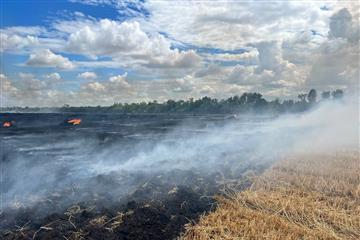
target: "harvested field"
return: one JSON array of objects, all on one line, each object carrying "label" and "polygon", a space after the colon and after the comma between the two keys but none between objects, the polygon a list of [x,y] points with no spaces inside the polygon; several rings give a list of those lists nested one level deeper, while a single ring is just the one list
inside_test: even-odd
[{"label": "harvested field", "polygon": [[255,180],[251,188],[245,191],[230,194],[226,197],[219,197],[219,206],[217,210],[207,215],[202,216],[198,224],[186,226],[186,231],[181,238],[184,240],[227,239],[335,239],[360,239],[360,161],[358,152],[339,152],[335,154],[313,154],[297,156],[279,162]]}]

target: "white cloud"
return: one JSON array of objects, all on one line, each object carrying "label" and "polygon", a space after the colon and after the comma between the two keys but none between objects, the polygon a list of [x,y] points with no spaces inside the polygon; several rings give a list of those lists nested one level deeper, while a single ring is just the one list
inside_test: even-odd
[{"label": "white cloud", "polygon": [[36,77],[33,75],[35,74],[29,73],[27,73],[19,72],[18,75],[21,79],[28,79]]},{"label": "white cloud", "polygon": [[45,75],[45,78],[50,80],[57,81],[61,80],[61,75],[59,73],[55,72],[47,75]]},{"label": "white cloud", "polygon": [[305,81],[307,74],[304,70],[306,67],[294,64],[284,59],[282,55],[283,50],[280,43],[276,41],[269,42],[261,42],[253,45],[257,48],[258,54],[258,61],[257,65],[237,65],[231,68],[230,67],[225,75],[225,82],[245,86],[256,86],[260,90],[267,91],[267,89],[287,87],[293,87],[300,86]]},{"label": "white cloud", "polygon": [[226,73],[226,68],[221,66],[218,64],[209,64],[208,66],[201,68],[197,71],[194,74],[194,76],[199,78],[204,77],[208,77],[221,78],[221,74],[222,75]]},{"label": "white cloud", "polygon": [[204,86],[200,89],[199,93],[202,95],[211,95],[215,94],[216,91],[211,87],[209,86]]},{"label": "white cloud", "polygon": [[275,74],[273,71],[269,70],[263,70],[260,72],[256,72],[256,68],[252,66],[248,66],[238,65],[232,69],[227,78],[226,81],[230,83],[247,86],[245,85],[253,85],[266,84],[266,82],[270,82],[274,80]]},{"label": "white cloud", "polygon": [[14,82],[13,79],[8,79],[4,74],[0,75],[0,77],[2,88],[2,94],[1,98],[3,102],[2,102],[4,106],[12,106],[16,105],[25,106],[43,106],[50,103],[49,99],[45,98],[48,88],[48,84],[44,81],[35,78],[34,74],[21,73],[17,75],[21,78]]},{"label": "white cloud", "polygon": [[358,41],[359,39],[359,27],[358,23],[352,21],[352,16],[348,9],[344,8],[343,8],[336,13],[330,17],[330,24],[329,22],[330,29],[328,34],[330,39],[333,38],[343,38],[347,39],[352,42],[353,41]]},{"label": "white cloud", "polygon": [[204,56],[207,60],[211,61],[230,62],[241,62],[244,64],[256,64],[258,60],[258,56],[259,54],[257,49],[255,48],[251,48],[250,50],[243,53],[234,54],[230,53],[212,54],[205,54],[201,55]]},{"label": "white cloud", "polygon": [[48,67],[53,67],[61,69],[71,69],[75,67],[73,63],[67,58],[60,55],[58,55],[54,53],[48,49],[46,49],[30,54],[30,56],[27,62],[27,65],[31,66]]},{"label": "white cloud", "polygon": [[161,31],[165,32],[178,41],[188,43],[199,46],[220,48],[229,50],[242,48],[250,44],[260,41],[265,41],[280,40],[294,35],[298,30],[310,25],[314,27],[317,31],[326,32],[327,26],[323,23],[327,13],[320,9],[323,3],[306,1],[306,3],[293,1],[264,2],[250,1],[223,1],[219,2],[185,1],[178,2],[170,1],[151,1],[146,1],[145,6],[151,11],[151,19],[142,21],[147,31]]},{"label": "white cloud", "polygon": [[[352,88],[358,84],[359,68],[359,17],[358,8],[354,4],[335,2],[326,3],[329,11],[323,11],[319,8],[325,3],[311,2],[284,1],[268,3],[252,1],[223,1],[219,2],[185,1],[148,1],[143,4],[151,13],[146,19],[141,16],[123,22],[106,19],[99,20],[81,13],[74,13],[69,17],[52,20],[48,29],[41,27],[13,27],[0,30],[1,51],[18,54],[31,54],[26,66],[52,67],[60,69],[81,69],[77,77],[89,80],[78,89],[61,91],[49,83],[62,77],[54,73],[39,77],[40,81],[34,75],[18,74],[20,78],[14,81],[7,80],[7,86],[17,89],[19,99],[29,99],[32,95],[37,102],[40,97],[58,99],[45,101],[53,103],[67,100],[76,104],[111,104],[115,101],[137,101],[141,99],[176,99],[209,95],[221,98],[244,91],[259,91],[268,96],[282,95],[291,96],[310,87],[315,87],[319,90],[337,87]],[[126,74],[103,79],[96,75],[94,68],[116,68],[130,72],[133,81],[129,81]],[[88,0],[88,4],[110,4],[119,9],[126,3],[110,0]],[[72,59],[73,54],[88,56],[90,60],[77,62]],[[198,50],[178,50],[192,48],[203,47]],[[76,78],[65,82],[76,84]],[[25,97],[21,97],[20,91]]]},{"label": "white cloud", "polygon": [[196,66],[199,62],[201,58],[193,51],[189,51],[181,52],[177,49],[170,49],[170,43],[166,40],[164,36],[157,34],[151,37],[142,30],[138,22],[118,22],[104,19],[91,25],[86,25],[74,33],[70,34],[67,49],[70,51],[85,55],[95,59],[99,56],[110,56],[119,61],[123,60],[130,62],[134,62],[152,67],[178,67],[183,68]]},{"label": "white cloud", "polygon": [[127,81],[127,73],[126,73],[122,75],[119,75],[113,76],[109,78],[109,82],[111,83],[111,87],[120,88],[129,88],[130,86],[128,82]]},{"label": "white cloud", "polygon": [[90,5],[105,5],[105,4],[109,5],[114,3],[114,1],[110,0],[68,0],[71,2],[80,3]]},{"label": "white cloud", "polygon": [[25,36],[14,35],[10,35],[0,32],[0,42],[1,42],[0,46],[0,50],[1,52],[6,51],[20,51],[24,49],[25,48],[33,47],[39,44],[39,42],[37,38],[33,36],[29,35]]},{"label": "white cloud", "polygon": [[88,83],[82,85],[80,93],[81,94],[85,95],[90,94],[96,94],[97,97],[101,96],[106,98],[104,99],[110,99],[113,101],[112,103],[116,101],[116,99],[121,99],[121,97],[132,95],[133,88],[132,87],[127,80],[127,73],[122,74],[124,75],[118,75],[110,77],[108,80],[99,82],[100,81],[95,81]]},{"label": "white cloud", "polygon": [[60,38],[55,38],[54,34],[48,31],[45,27],[31,26],[13,26],[0,29],[0,42],[1,40],[0,51],[2,52],[7,51],[5,52],[20,54],[27,54],[36,50],[47,48],[54,50],[61,50],[64,44],[64,40]]},{"label": "white cloud", "polygon": [[92,91],[95,92],[102,92],[106,90],[106,89],[104,85],[98,82],[90,82],[92,83],[88,83],[83,89],[87,89]]},{"label": "white cloud", "polygon": [[307,30],[299,32],[294,37],[286,39],[282,42],[282,57],[286,60],[292,63],[297,64],[310,64],[309,59],[311,59],[313,54],[319,47],[323,42],[327,40],[326,36],[321,35],[308,29]]},{"label": "white cloud", "polygon": [[9,79],[8,79],[6,75],[2,74],[0,74],[0,82],[2,94],[1,93],[3,99],[3,97],[7,98],[6,97],[17,95],[16,94],[18,90]]},{"label": "white cloud", "polygon": [[81,78],[88,80],[92,80],[97,78],[97,74],[94,72],[84,72],[80,74],[79,73],[78,77]]},{"label": "white cloud", "polygon": [[174,87],[173,85],[172,90],[173,92],[186,93],[191,92],[195,87],[195,85],[193,77],[189,75],[186,76],[182,78],[178,79],[177,78],[174,82]]},{"label": "white cloud", "polygon": [[359,77],[359,61],[360,57],[359,50],[359,19],[353,18],[348,9],[344,8],[333,14],[330,18],[328,40],[323,43],[317,50],[313,56],[313,62],[309,76],[307,80],[308,85],[315,87],[323,86],[348,88],[348,91],[358,91]]},{"label": "white cloud", "polygon": [[33,92],[38,91],[44,90],[48,87],[46,82],[41,80],[37,79],[35,75],[31,73],[24,73],[20,72],[19,74],[18,72],[19,79],[15,82],[18,89],[21,90],[21,93],[27,96],[31,95]]},{"label": "white cloud", "polygon": [[259,71],[266,70],[276,70],[280,67],[283,62],[282,55],[282,51],[281,51],[279,42],[275,41],[270,41],[272,42],[261,42],[255,45],[258,50],[259,54],[259,62],[258,69]]},{"label": "white cloud", "polygon": [[122,1],[116,0],[68,0],[71,2],[75,2],[84,4],[89,5],[98,6],[109,5],[112,7],[116,8],[120,15],[123,16],[132,17],[139,16],[143,16],[143,11],[144,9],[143,2],[138,0],[120,0]]},{"label": "white cloud", "polygon": [[359,84],[359,75],[351,74],[351,72],[355,73],[359,68],[359,43],[355,44],[350,44],[343,39],[333,39],[335,40],[330,40],[322,45],[317,54],[313,56],[314,58],[314,62],[311,68],[310,74],[308,80],[308,84],[315,87],[324,86],[355,86]]}]

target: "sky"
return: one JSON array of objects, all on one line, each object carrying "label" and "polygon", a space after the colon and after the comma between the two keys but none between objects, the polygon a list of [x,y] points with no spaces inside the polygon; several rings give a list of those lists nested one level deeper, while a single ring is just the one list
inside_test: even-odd
[{"label": "sky", "polygon": [[359,42],[360,3],[356,1],[306,1],[222,0],[218,1],[190,0],[175,1],[169,0],[48,0],[2,0],[1,5],[0,49],[1,53],[0,73],[1,93],[1,106],[62,106],[66,104],[77,106],[109,105],[119,102],[163,101],[203,97],[207,96],[221,99],[247,92],[259,92],[269,99],[296,99],[298,94],[314,88],[320,91],[342,89],[350,94],[358,92],[360,55]]}]

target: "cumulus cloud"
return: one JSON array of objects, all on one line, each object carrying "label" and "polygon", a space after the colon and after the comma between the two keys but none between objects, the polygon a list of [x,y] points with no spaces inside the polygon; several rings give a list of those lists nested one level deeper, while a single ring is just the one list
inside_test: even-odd
[{"label": "cumulus cloud", "polygon": [[28,79],[36,77],[35,76],[35,75],[31,73],[27,73],[19,72],[18,75],[21,79]]},{"label": "cumulus cloud", "polygon": [[77,77],[88,80],[92,80],[97,78],[97,74],[94,72],[84,72],[77,75],[79,76]]},{"label": "cumulus cloud", "polygon": [[223,75],[226,71],[225,68],[217,64],[212,63],[204,67],[199,69],[199,70],[194,73],[194,76],[198,78],[207,77],[212,77],[219,78],[222,73]]},{"label": "cumulus cloud", "polygon": [[89,90],[93,92],[102,92],[106,90],[105,86],[102,84],[98,82],[92,82],[82,87],[84,88],[81,89],[88,90]]},{"label": "cumulus cloud", "polygon": [[9,79],[3,74],[0,75],[1,84],[2,90],[1,98],[3,106],[12,106],[16,105],[25,106],[43,106],[52,105],[53,98],[52,100],[47,96],[51,86],[46,81],[37,79],[33,74],[25,73],[18,73],[19,79]]},{"label": "cumulus cloud", "polygon": [[0,78],[1,92],[2,93],[1,95],[2,101],[4,97],[6,101],[7,96],[8,97],[15,96],[18,91],[18,90],[13,84],[7,77],[6,75],[2,74],[0,74]]},{"label": "cumulus cloud", "polygon": [[320,34],[315,31],[308,29],[295,34],[292,38],[290,38],[283,40],[281,48],[282,52],[282,57],[286,60],[294,64],[311,64],[311,59],[313,56],[314,51],[318,49],[321,44],[327,40],[326,36]]},{"label": "cumulus cloud", "polygon": [[204,86],[200,89],[199,93],[202,95],[212,95],[216,93],[216,92],[212,87],[208,86]]},{"label": "cumulus cloud", "polygon": [[227,78],[226,81],[230,83],[241,85],[256,85],[263,84],[267,81],[269,82],[274,79],[275,73],[270,70],[264,70],[258,73],[256,71],[255,67],[251,66],[236,65],[233,69],[232,69]]},{"label": "cumulus cloud", "polygon": [[54,53],[48,49],[46,49],[30,54],[29,58],[26,64],[29,66],[49,67],[53,67],[61,69],[71,69],[75,67],[73,63],[67,58],[60,55]]},{"label": "cumulus cloud", "polygon": [[252,65],[256,64],[258,60],[258,56],[259,54],[257,48],[253,48],[248,51],[246,51],[243,53],[231,53],[207,54],[203,54],[203,55],[207,60],[211,61],[230,62],[242,62],[243,64]]},{"label": "cumulus cloud", "polygon": [[79,92],[75,93],[78,97],[82,99],[81,101],[85,101],[93,102],[94,99],[104,104],[113,104],[114,102],[129,101],[129,99],[133,99],[136,92],[133,86],[128,82],[127,77],[127,72],[122,75],[117,75],[111,77],[107,80],[99,82],[100,81],[95,81],[88,83],[83,84]]},{"label": "cumulus cloud", "polygon": [[59,73],[55,72],[53,73],[52,73],[45,75],[45,78],[50,80],[57,81],[61,80],[61,75]]},{"label": "cumulus cloud", "polygon": [[247,45],[260,41],[268,41],[277,40],[292,36],[297,31],[292,31],[293,27],[302,28],[310,24],[319,31],[326,31],[326,25],[324,25],[324,20],[326,13],[320,9],[323,3],[317,2],[311,2],[301,3],[294,1],[265,2],[249,1],[242,2],[230,1],[212,2],[184,1],[180,3],[175,3],[171,1],[151,1],[146,1],[145,5],[151,13],[151,19],[143,21],[147,31],[162,31],[168,33],[172,38],[182,42],[190,43],[194,45],[206,47],[212,47],[231,50],[241,48]]},{"label": "cumulus cloud", "polygon": [[133,102],[138,96],[135,88],[127,81],[127,73],[110,77],[106,80],[88,82],[81,85],[80,89],[73,91],[60,90],[56,88],[57,84],[61,83],[61,75],[55,72],[42,76],[42,79],[37,79],[35,75],[23,73],[19,79],[11,80],[7,78],[4,74],[0,75],[1,84],[3,93],[1,97],[4,106],[11,106],[15,105],[28,106],[61,106],[66,103],[76,106],[91,105],[110,105],[116,102]]},{"label": "cumulus cloud", "polygon": [[260,42],[253,45],[253,47],[257,49],[257,64],[253,65],[238,65],[228,68],[227,74],[224,74],[225,78],[225,82],[232,84],[257,87],[257,91],[261,90],[265,92],[274,88],[294,87],[299,86],[306,80],[306,73],[304,70],[304,66],[294,64],[283,58],[282,52],[283,51],[281,43],[277,41],[271,41],[269,42]]},{"label": "cumulus cloud", "polygon": [[359,51],[358,53],[359,45],[357,44],[348,44],[345,40],[341,39],[337,39],[335,40],[331,40],[323,44],[315,56],[315,60],[311,68],[310,74],[308,80],[308,84],[315,87],[324,86],[337,86],[339,87],[354,86],[358,83],[359,77],[356,73],[359,69]]},{"label": "cumulus cloud", "polygon": [[261,42],[255,45],[258,50],[259,54],[259,65],[258,67],[260,71],[265,70],[274,70],[278,68],[281,65],[282,61],[282,53],[280,47],[279,42],[275,41],[272,41],[268,42]]},{"label": "cumulus cloud", "polygon": [[146,15],[146,10],[143,5],[144,1],[142,0],[120,0],[122,1],[116,0],[68,0],[71,2],[75,2],[88,5],[92,5],[94,6],[101,5],[99,6],[107,5],[111,6],[117,9],[117,10],[121,16],[131,17],[142,16]]},{"label": "cumulus cloud", "polygon": [[348,88],[349,91],[357,91],[359,82],[359,61],[360,57],[359,52],[359,35],[358,20],[354,20],[348,9],[345,8],[341,9],[330,17],[328,40],[321,44],[313,57],[314,59],[308,79],[308,84],[315,87],[321,86],[338,87]]},{"label": "cumulus cloud", "polygon": [[63,39],[59,38],[55,38],[45,27],[33,26],[13,26],[0,29],[0,52],[6,52],[20,54],[27,54],[30,52],[41,49],[47,48],[55,50],[61,50],[64,43]]},{"label": "cumulus cloud", "polygon": [[136,21],[132,22],[120,22],[104,19],[91,25],[85,26],[74,33],[70,34],[67,49],[70,51],[86,55],[94,59],[100,56],[112,56],[115,60],[124,59],[130,63],[133,62],[153,67],[192,67],[198,64],[201,58],[193,51],[180,51],[177,49],[172,49],[168,40],[163,36],[158,34],[151,36],[146,33],[140,28],[140,24]]},{"label": "cumulus cloud", "polygon": [[336,13],[330,17],[330,29],[328,35],[330,39],[333,38],[344,38],[352,42],[354,41],[358,41],[359,39],[359,27],[356,23],[352,21],[352,16],[348,9],[344,8],[343,8]]},{"label": "cumulus cloud", "polygon": [[195,85],[193,77],[189,75],[188,75],[184,77],[179,79],[176,79],[174,83],[174,87],[172,89],[173,92],[187,93],[192,91],[194,89]]},{"label": "cumulus cloud", "polygon": [[109,82],[111,83],[111,87],[120,88],[129,88],[130,86],[130,85],[127,81],[127,73],[126,73],[122,75],[113,76],[109,78]]},{"label": "cumulus cloud", "polygon": [[[74,78],[64,82],[78,86],[76,77],[87,80],[78,89],[64,90],[57,89],[57,84],[50,84],[61,80],[61,76],[57,73],[35,76],[26,75],[20,72],[16,81],[2,80],[8,89],[17,89],[19,100],[27,87],[29,90],[28,98],[37,94],[52,103],[60,103],[62,98],[70,103],[95,105],[100,104],[111,104],[115,101],[166,100],[210,95],[220,98],[246,91],[260,91],[266,96],[296,96],[300,92],[313,87],[319,90],[337,88],[353,88],[358,84],[359,68],[359,17],[358,8],[352,4],[337,2],[326,3],[327,11],[322,10],[323,3],[314,1],[303,3],[292,1],[283,1],[275,3],[258,3],[254,1],[237,2],[233,1],[210,2],[186,1],[178,2],[149,0],[140,4],[150,13],[145,19],[141,14],[122,20],[99,19],[77,12],[67,17],[52,20],[49,30],[44,27],[11,27],[0,30],[1,50],[10,53],[30,55],[26,66],[49,67],[66,70],[72,70],[76,67],[76,71],[68,74]],[[95,74],[95,68],[110,68],[128,71],[136,81],[129,81],[126,74],[103,79]],[[114,5],[119,11],[123,2],[113,0],[91,0],[86,3],[97,5]],[[73,60],[75,54],[90,58],[79,61]]]},{"label": "cumulus cloud", "polygon": [[18,51],[22,50],[26,48],[32,47],[39,44],[39,42],[37,38],[33,36],[29,35],[25,36],[14,35],[10,35],[0,32],[0,42],[1,42],[0,46],[0,50],[1,52],[8,51]]},{"label": "cumulus cloud", "polygon": [[23,73],[21,72],[18,74],[19,78],[17,82],[16,80],[17,87],[20,91],[21,89],[21,93],[27,96],[29,96],[33,94],[35,92],[39,92],[46,89],[48,87],[46,82],[41,80],[37,79],[35,75],[31,73]]}]

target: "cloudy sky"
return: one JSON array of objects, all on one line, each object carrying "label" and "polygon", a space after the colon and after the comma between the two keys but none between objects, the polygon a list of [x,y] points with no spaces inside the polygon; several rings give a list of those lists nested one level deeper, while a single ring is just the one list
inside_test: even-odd
[{"label": "cloudy sky", "polygon": [[1,106],[61,106],[65,104],[76,105],[109,105],[115,102],[133,102],[157,100],[198,98],[204,96],[223,98],[249,91],[261,92],[266,98],[295,98],[300,93],[316,87],[319,91],[341,88],[349,92],[357,91],[359,84],[359,1],[262,1],[238,0],[224,1],[184,0],[180,1],[152,0],[58,0],[54,1],[32,0],[4,0],[1,4],[0,50],[1,54]]}]

